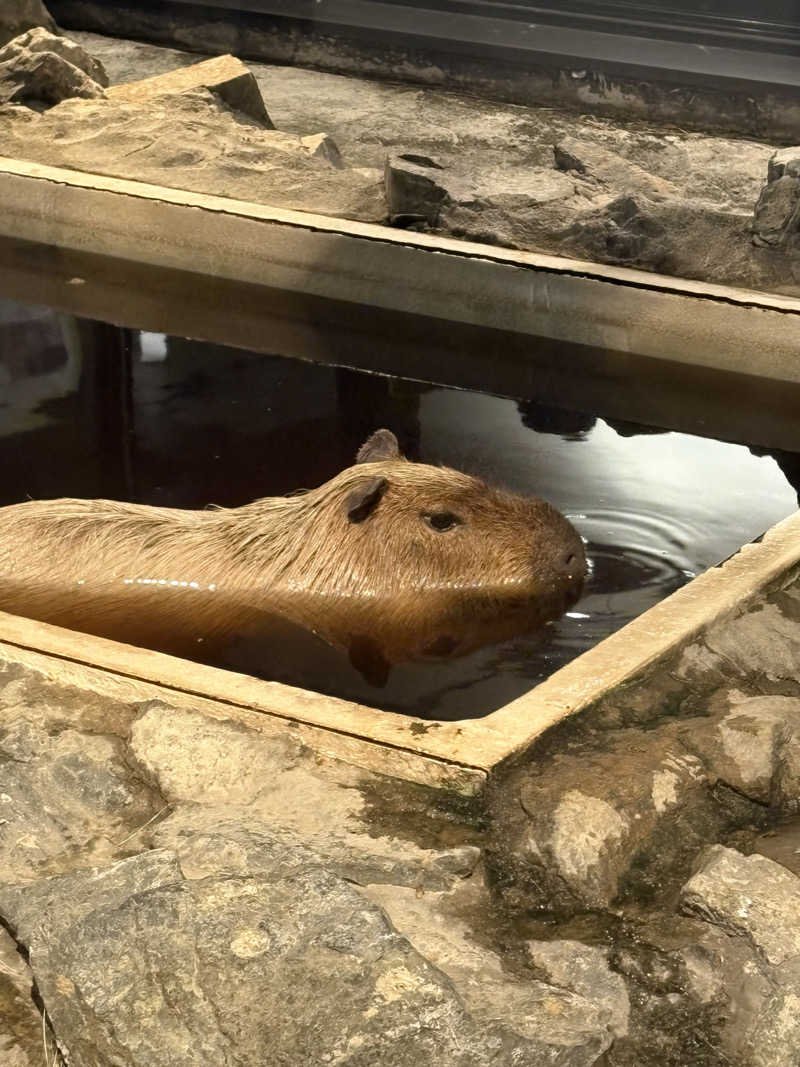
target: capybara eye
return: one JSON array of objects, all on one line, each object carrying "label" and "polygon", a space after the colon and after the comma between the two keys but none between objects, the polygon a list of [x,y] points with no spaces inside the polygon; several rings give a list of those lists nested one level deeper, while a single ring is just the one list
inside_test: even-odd
[{"label": "capybara eye", "polygon": [[430,527],[438,532],[444,532],[451,529],[456,526],[461,524],[462,520],[457,516],[450,512],[423,513],[423,518]]}]

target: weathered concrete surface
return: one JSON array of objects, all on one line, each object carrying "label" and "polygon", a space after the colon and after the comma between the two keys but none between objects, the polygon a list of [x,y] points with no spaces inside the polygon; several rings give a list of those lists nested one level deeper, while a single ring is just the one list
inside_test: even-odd
[{"label": "weathered concrete surface", "polygon": [[[343,175],[298,173],[289,182],[291,196],[267,175],[244,174],[257,163],[255,154],[233,147],[238,181],[232,182],[231,166],[215,174],[215,151],[197,157],[198,144],[186,144],[187,155],[136,154],[109,169],[108,150],[99,165],[107,173],[140,178],[139,162],[148,163],[150,180],[353,218],[427,227],[457,237],[771,291],[800,294],[800,263],[790,244],[753,244],[754,211],[776,146],[749,140],[699,134],[632,121],[624,125],[612,120],[542,108],[504,105],[434,89],[410,88],[282,66],[248,63],[276,127],[301,138],[321,129],[337,144],[350,187],[361,191],[342,200]],[[115,85],[165,73],[197,62],[195,54],[79,33],[74,38],[104,62]],[[59,161],[80,168],[93,166],[83,147],[70,151],[61,145]],[[17,115],[15,152],[34,131]],[[46,149],[31,141],[28,156],[39,159]],[[15,122],[6,115],[0,127],[12,134]],[[171,140],[188,141],[176,123]],[[423,187],[421,204],[414,200],[414,182]]]},{"label": "weathered concrete surface", "polygon": [[265,128],[240,112],[233,112],[215,94],[204,88],[152,100],[145,109],[138,103],[115,99],[92,101],[69,100],[39,115],[24,108],[0,108],[0,138],[8,155],[98,173],[302,210],[312,204],[319,213],[379,222],[385,213],[380,172],[362,168],[343,168],[331,162],[332,154],[321,149],[318,141]]},{"label": "weathered concrete surface", "polygon": [[0,10],[0,47],[19,35],[37,27],[42,27],[52,33],[57,33],[57,26],[42,0],[5,0]]}]

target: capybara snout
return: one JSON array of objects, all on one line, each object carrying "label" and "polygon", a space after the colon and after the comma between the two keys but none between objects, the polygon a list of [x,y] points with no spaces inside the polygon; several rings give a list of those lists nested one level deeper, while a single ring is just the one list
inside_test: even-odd
[{"label": "capybara snout", "polygon": [[352,663],[370,680],[380,685],[391,664],[414,659],[458,655],[483,645],[525,632],[559,616],[579,597],[587,564],[581,539],[567,519],[545,501],[502,491],[459,471],[405,460],[389,430],[379,430],[360,448],[356,463],[316,489],[289,497],[266,498],[238,508],[187,511],[105,501],[62,500],[24,503],[0,509],[0,609],[151,648],[209,659],[230,640],[272,641],[278,620],[302,629],[349,653]]}]

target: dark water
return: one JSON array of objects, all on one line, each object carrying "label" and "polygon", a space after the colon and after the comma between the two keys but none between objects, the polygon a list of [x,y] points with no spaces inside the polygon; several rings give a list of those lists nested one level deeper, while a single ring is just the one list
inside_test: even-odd
[{"label": "dark water", "polygon": [[455,466],[515,490],[545,496],[571,519],[587,542],[591,571],[582,600],[542,636],[488,648],[456,662],[396,667],[385,690],[372,689],[345,665],[334,683],[324,668],[309,667],[308,686],[381,707],[447,720],[486,714],[511,700],[796,509],[798,457],[790,453],[760,454],[748,447],[545,406],[378,377],[203,343],[116,328],[0,300],[0,504],[59,496],[108,497],[166,506],[238,505],[259,497],[315,486],[350,464],[361,441],[379,425],[393,428],[410,458]]}]

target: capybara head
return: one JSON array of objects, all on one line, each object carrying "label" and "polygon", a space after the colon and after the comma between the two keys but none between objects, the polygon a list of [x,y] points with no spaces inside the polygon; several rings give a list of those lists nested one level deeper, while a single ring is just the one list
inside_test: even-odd
[{"label": "capybara head", "polygon": [[387,430],[379,430],[360,448],[356,463],[313,494],[325,492],[325,499],[313,539],[324,535],[329,550],[322,566],[318,544],[314,550],[317,591],[327,585],[328,595],[339,602],[351,630],[347,638],[352,660],[366,674],[381,675],[369,664],[420,658],[461,655],[477,647],[526,632],[562,614],[580,596],[586,569],[584,546],[575,528],[554,508],[543,500],[493,489],[479,479],[451,469],[410,462],[401,455],[396,438]]}]

